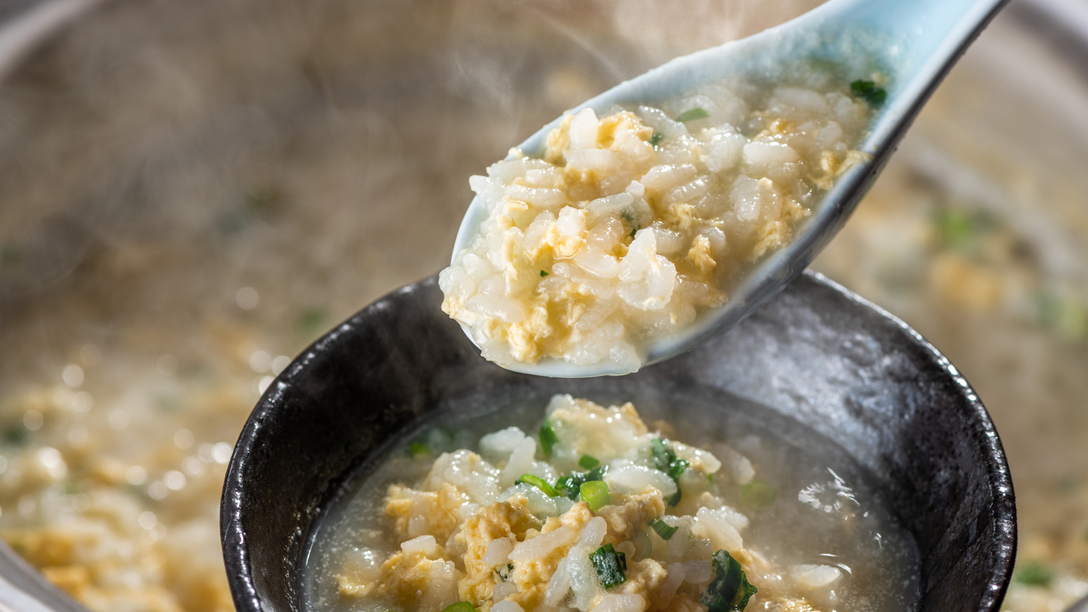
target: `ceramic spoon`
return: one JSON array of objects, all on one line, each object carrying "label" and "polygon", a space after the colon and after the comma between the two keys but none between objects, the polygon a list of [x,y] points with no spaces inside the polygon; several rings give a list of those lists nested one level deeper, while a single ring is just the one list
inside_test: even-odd
[{"label": "ceramic spoon", "polygon": [[[911,121],[960,55],[1007,0],[832,0],[798,18],[751,37],[678,58],[601,94],[571,111],[591,108],[600,115],[615,105],[653,104],[676,98],[703,85],[741,77],[767,82],[782,76],[784,71],[810,60],[837,65],[849,80],[868,79],[875,71],[887,77],[887,100],[875,111],[870,132],[859,149],[872,157],[846,172],[813,208],[812,215],[797,231],[794,242],[763,260],[730,291],[730,298],[723,306],[708,311],[680,334],[653,341],[648,347],[646,365],[664,360],[727,330],[794,280],[837,232],[889,158]],[[520,363],[504,367],[525,373],[568,378],[628,373],[613,364],[581,366],[552,358],[532,364]],[[454,254],[468,245],[488,213],[478,197],[471,202],[457,235]],[[547,134],[560,123],[557,118],[517,147],[531,157],[543,153]]]}]

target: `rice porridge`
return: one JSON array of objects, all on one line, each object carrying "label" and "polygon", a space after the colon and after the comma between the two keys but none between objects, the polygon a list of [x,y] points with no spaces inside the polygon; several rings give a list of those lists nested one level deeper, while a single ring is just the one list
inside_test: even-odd
[{"label": "rice porridge", "polygon": [[496,425],[496,415],[429,430],[396,446],[338,502],[316,532],[305,572],[308,610],[492,611],[573,610],[606,612],[763,610],[770,611],[864,610],[911,610],[917,598],[917,563],[912,538],[895,523],[878,498],[834,451],[817,450],[803,432],[808,448],[804,454],[766,433],[735,431],[719,438],[716,426],[698,422],[699,437],[689,437],[691,404],[666,419],[646,423],[631,403],[608,407],[558,394],[548,404],[542,425],[539,405],[528,402],[512,410],[514,423],[539,425],[524,429],[513,425],[476,437]]},{"label": "rice porridge", "polygon": [[[753,264],[791,241],[795,228],[840,174],[866,157],[855,149],[867,125],[870,103],[842,88],[823,92],[801,87],[738,88],[755,93],[741,97],[717,85],[658,107],[618,108],[599,118],[591,108],[569,115],[548,136],[543,158],[528,157],[518,149],[469,182],[489,214],[474,237],[440,276],[444,311],[465,326],[485,357],[501,365],[556,359],[579,365],[610,364],[622,371],[636,371],[645,361],[647,344],[690,326],[702,312],[723,305],[730,289]],[[883,91],[866,81],[853,83],[853,93]]]}]

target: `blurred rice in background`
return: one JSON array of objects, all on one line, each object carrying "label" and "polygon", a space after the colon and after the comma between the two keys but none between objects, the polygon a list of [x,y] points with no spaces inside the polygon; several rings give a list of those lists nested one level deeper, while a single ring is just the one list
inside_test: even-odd
[{"label": "blurred rice in background", "polygon": [[[231,610],[218,541],[218,502],[225,466],[237,434],[258,396],[294,355],[331,326],[387,291],[434,273],[447,263],[458,223],[471,197],[467,179],[564,110],[669,58],[750,34],[801,13],[819,2],[716,2],[696,11],[681,3],[628,2],[621,11],[606,2],[247,0],[115,0],[80,18],[12,68],[0,94],[0,536],[51,580],[93,610]],[[993,414],[1009,457],[1017,489],[1021,540],[1018,568],[1006,610],[1056,612],[1088,589],[1088,277],[1088,58],[1075,35],[1057,52],[1047,23],[1023,0],[999,17],[943,85],[873,191],[816,267],[915,325],[963,370]]]}]

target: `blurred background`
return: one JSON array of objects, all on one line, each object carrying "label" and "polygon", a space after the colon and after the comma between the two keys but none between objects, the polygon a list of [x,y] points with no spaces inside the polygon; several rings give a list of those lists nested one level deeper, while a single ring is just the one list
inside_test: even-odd
[{"label": "blurred background", "polygon": [[[231,611],[218,538],[218,499],[234,440],[260,394],[297,352],[337,322],[397,286],[434,274],[447,263],[458,223],[471,197],[467,179],[567,108],[670,58],[760,31],[820,4],[813,0],[709,0],[700,4],[555,0],[19,0],[0,3],[0,537],[48,579],[93,611]],[[962,369],[991,412],[1008,454],[1018,499],[1020,542],[1015,579],[1003,608],[1012,612],[1057,612],[1088,591],[1088,150],[1088,0],[1013,0],[942,84],[871,193],[814,267],[909,322]]]}]

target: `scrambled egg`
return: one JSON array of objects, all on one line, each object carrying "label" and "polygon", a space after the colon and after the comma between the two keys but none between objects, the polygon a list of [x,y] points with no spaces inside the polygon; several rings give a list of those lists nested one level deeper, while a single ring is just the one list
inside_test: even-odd
[{"label": "scrambled egg", "polygon": [[427,491],[419,491],[397,485],[391,485],[385,513],[394,519],[394,529],[398,537],[405,541],[422,535],[432,535],[442,542],[447,541],[460,524],[459,510],[470,501],[469,497],[450,484],[444,482],[437,492]]},{"label": "scrambled egg", "polygon": [[[458,583],[458,593],[461,600],[472,601],[485,601],[492,598],[494,587],[501,579],[492,566],[485,563],[483,559],[491,542],[506,539],[512,544],[524,540],[528,530],[540,524],[528,510],[527,501],[525,497],[515,497],[508,501],[492,504],[471,517],[466,523],[461,536],[467,545],[464,560],[465,576]],[[510,579],[508,571],[504,578]]]},{"label": "scrambled egg", "polygon": [[633,538],[637,530],[648,524],[651,520],[664,515],[665,503],[661,491],[653,490],[637,495],[616,495],[620,500],[618,504],[604,506],[597,513],[605,519],[608,526],[608,533],[605,542],[619,543]]}]

